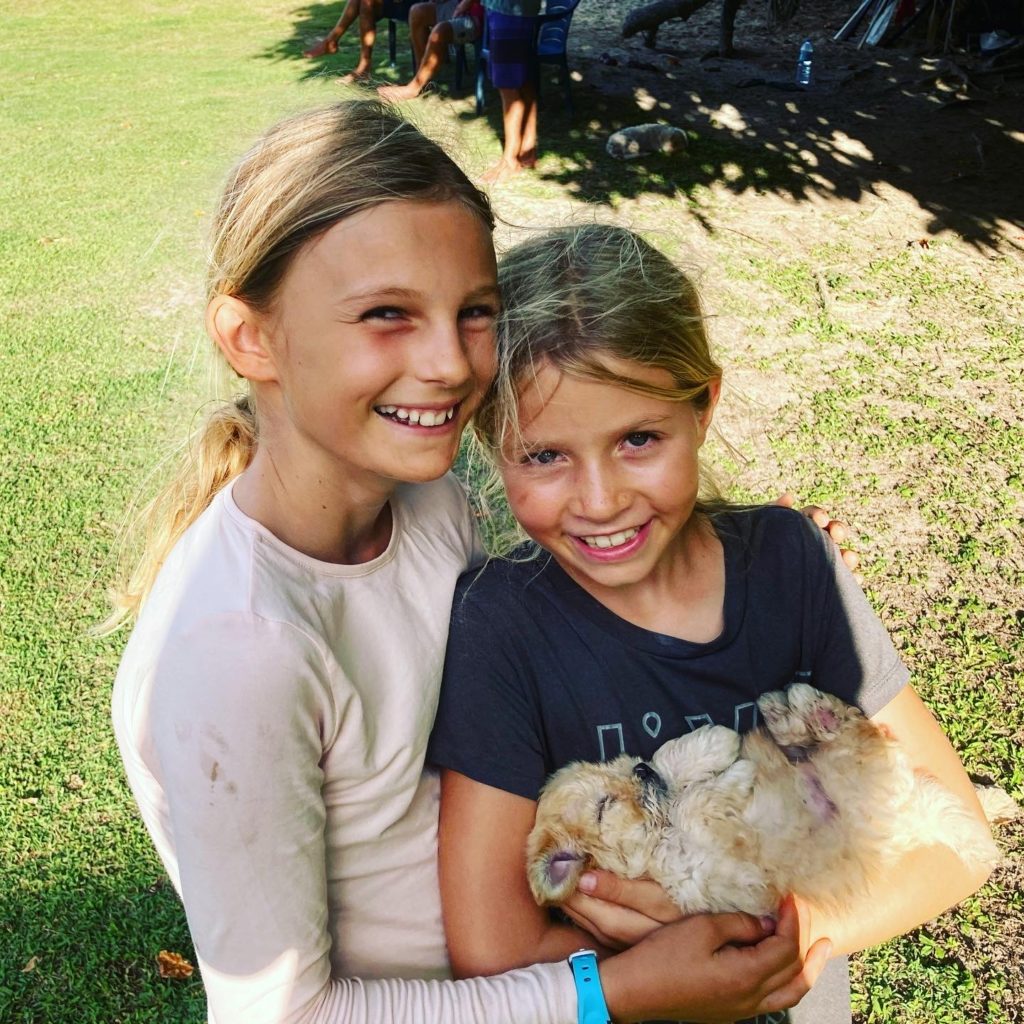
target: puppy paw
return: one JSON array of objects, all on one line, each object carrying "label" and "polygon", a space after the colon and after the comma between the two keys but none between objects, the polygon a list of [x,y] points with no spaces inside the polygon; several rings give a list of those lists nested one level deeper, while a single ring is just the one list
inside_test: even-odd
[{"label": "puppy paw", "polygon": [[834,740],[839,733],[845,720],[850,717],[851,707],[835,696],[824,693],[806,684],[793,684],[785,691],[792,713],[801,720],[813,741],[819,743]]},{"label": "puppy paw", "polygon": [[804,718],[791,707],[788,698],[792,691],[792,687],[787,691],[774,691],[763,694],[758,700],[757,705],[762,718],[768,731],[776,743],[783,749],[791,748],[798,749],[809,748],[815,745],[815,738]]}]

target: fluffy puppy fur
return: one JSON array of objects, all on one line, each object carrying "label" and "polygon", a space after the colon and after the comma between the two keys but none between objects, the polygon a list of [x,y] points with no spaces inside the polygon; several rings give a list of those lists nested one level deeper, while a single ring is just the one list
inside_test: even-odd
[{"label": "fluffy puppy fur", "polygon": [[685,913],[740,910],[759,915],[773,913],[786,893],[792,892],[821,907],[843,909],[904,852],[917,846],[944,843],[967,863],[994,865],[999,857],[987,827],[933,777],[915,771],[897,743],[856,709],[803,683],[785,690],[764,695],[757,704],[765,724],[743,736],[723,726],[706,726],[662,746],[648,763],[626,755],[602,764],[574,763],[554,774],[542,793],[527,850],[528,881],[539,905],[560,904],[572,895],[582,872],[593,865],[628,878],[648,877],[659,882]]}]

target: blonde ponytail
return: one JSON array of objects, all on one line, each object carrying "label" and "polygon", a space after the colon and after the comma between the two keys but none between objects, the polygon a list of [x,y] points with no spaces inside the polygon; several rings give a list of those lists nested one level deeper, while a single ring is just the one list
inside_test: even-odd
[{"label": "blonde ponytail", "polygon": [[179,464],[169,483],[143,508],[130,528],[131,534],[139,538],[141,550],[134,569],[123,583],[111,591],[112,613],[96,630],[101,634],[109,633],[136,616],[168,554],[183,534],[207,508],[216,494],[251,463],[257,445],[257,422],[251,396],[243,395],[230,402],[222,402],[208,415],[199,429],[170,458],[178,458]]}]

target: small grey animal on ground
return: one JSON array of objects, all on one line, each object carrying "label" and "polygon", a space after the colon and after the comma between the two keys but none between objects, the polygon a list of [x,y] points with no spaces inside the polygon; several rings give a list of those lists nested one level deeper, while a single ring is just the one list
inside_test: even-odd
[{"label": "small grey animal on ground", "polygon": [[635,159],[641,156],[656,152],[672,154],[685,148],[687,141],[686,131],[671,125],[651,123],[624,128],[610,135],[606,144],[606,149],[609,155],[616,159],[625,160]]}]

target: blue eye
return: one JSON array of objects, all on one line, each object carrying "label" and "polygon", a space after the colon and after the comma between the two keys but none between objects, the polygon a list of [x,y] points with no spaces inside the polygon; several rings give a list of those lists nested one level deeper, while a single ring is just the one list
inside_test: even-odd
[{"label": "blue eye", "polygon": [[560,453],[551,449],[542,449],[532,452],[527,452],[523,459],[523,462],[535,465],[550,465],[558,459]]},{"label": "blue eye", "polygon": [[493,320],[497,314],[496,308],[486,305],[468,307],[460,311],[460,319],[465,320]]},{"label": "blue eye", "polygon": [[657,435],[649,431],[637,431],[626,435],[624,441],[628,448],[639,449],[649,446],[657,439]]},{"label": "blue eye", "polygon": [[397,307],[389,306],[375,307],[363,313],[360,319],[365,320],[376,319],[390,321],[399,320],[406,316],[405,310]]}]

